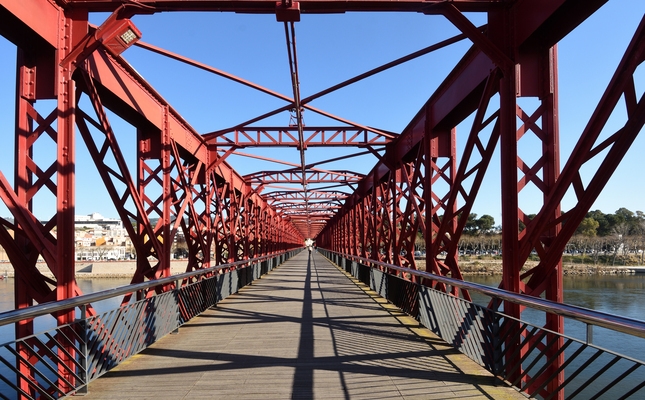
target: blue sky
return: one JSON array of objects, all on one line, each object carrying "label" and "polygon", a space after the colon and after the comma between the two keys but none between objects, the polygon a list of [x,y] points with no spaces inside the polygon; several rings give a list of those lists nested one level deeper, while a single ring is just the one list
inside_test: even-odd
[{"label": "blue sky", "polygon": [[[306,96],[459,33],[443,17],[412,14],[347,13],[327,15],[304,15],[295,26],[302,98]],[[255,15],[223,13],[163,13],[133,17],[133,21],[143,35],[142,40],[238,76],[288,96],[292,94],[283,23],[276,22],[274,15]],[[645,11],[643,0],[611,0],[605,6],[559,44],[561,164],[565,163]],[[358,123],[396,132],[403,129],[470,46],[467,40],[390,70],[314,101],[311,105]],[[229,127],[284,105],[282,101],[221,78],[138,48],[131,48],[123,55],[199,133]],[[635,171],[643,170],[643,161],[639,153],[645,148],[645,138],[641,134],[593,208],[609,213],[623,206],[633,211],[645,209],[645,188]],[[0,75],[0,131],[5,145],[0,148],[0,170],[13,182],[13,150],[15,47],[0,37]],[[77,215],[97,211],[111,218],[117,215],[101,184],[82,142],[78,138]],[[490,214],[500,223],[499,157],[497,153],[472,211],[479,215]],[[112,116],[111,122],[134,169],[134,129]],[[229,162],[242,174],[264,169],[287,168],[247,158],[232,157]],[[375,157],[367,156],[320,168],[347,169],[367,173],[377,161]],[[249,153],[295,162],[299,162],[299,154],[294,149],[243,150]],[[344,150],[310,148],[306,153],[307,163],[343,155]],[[53,197],[43,194],[35,204],[36,215],[42,218],[50,216],[54,210]],[[537,212],[540,203],[530,189],[520,195],[522,208],[528,213]],[[337,124],[306,110],[304,120],[308,126]],[[284,125],[289,123],[289,115],[282,113],[257,125]],[[463,123],[458,129],[458,153],[462,149],[469,127]],[[642,95],[645,82],[645,71],[638,71],[637,94]],[[50,161],[52,147],[45,144],[37,151]],[[528,138],[519,147],[529,155],[533,142]],[[485,23],[483,15],[467,15],[477,25]],[[92,23],[100,24],[107,14],[92,15]],[[573,204],[570,196],[563,203],[564,210]],[[5,208],[0,207],[0,216],[10,215]],[[42,101],[42,107],[51,109],[52,105]],[[616,113],[616,124],[620,124],[621,114]]]}]

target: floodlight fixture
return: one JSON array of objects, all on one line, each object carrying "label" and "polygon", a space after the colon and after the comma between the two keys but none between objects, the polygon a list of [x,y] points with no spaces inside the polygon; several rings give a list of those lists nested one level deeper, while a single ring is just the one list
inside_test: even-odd
[{"label": "floodlight fixture", "polygon": [[129,19],[121,19],[109,18],[101,26],[94,30],[90,31],[86,37],[61,61],[61,65],[65,65],[68,63],[79,64],[83,61],[94,51],[102,45],[106,49],[115,56],[118,56],[135,43],[142,37],[141,33]]},{"label": "floodlight fixture", "polygon": [[104,29],[102,29],[99,40],[108,51],[116,56],[119,55],[141,38],[142,34],[129,19],[116,20],[117,21]]}]

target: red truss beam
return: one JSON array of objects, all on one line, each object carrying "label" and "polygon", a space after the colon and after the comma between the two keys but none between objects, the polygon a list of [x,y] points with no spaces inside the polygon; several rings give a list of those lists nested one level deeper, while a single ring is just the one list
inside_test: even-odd
[{"label": "red truss beam", "polygon": [[[210,264],[210,244],[212,240],[212,235],[210,229],[211,224],[208,186],[199,182],[205,166],[200,160],[192,159],[190,164],[185,159],[183,163],[174,163],[177,170],[177,178],[173,178],[172,191],[174,210],[174,219],[170,235],[173,239],[179,223],[189,249],[189,261],[186,268],[187,272],[195,269],[208,268]],[[182,160],[178,146],[173,142],[172,147],[173,160]],[[187,218],[182,217],[187,214]]]},{"label": "red truss beam", "polygon": [[[371,71],[356,78],[347,81],[301,100],[299,98],[299,88],[294,94],[295,98],[291,98],[259,85],[199,62],[149,44],[137,41],[136,46],[140,47],[198,68],[252,88],[266,94],[282,100],[288,103],[286,106],[255,118],[242,124],[237,125],[237,129],[243,127],[264,119],[268,117],[287,110],[296,109],[296,114],[300,113],[301,107],[342,123],[351,126],[389,138],[396,137],[393,133],[380,131],[373,128],[369,128],[313,107],[307,103],[316,98],[350,84],[356,81],[402,62],[406,59],[416,57],[464,38],[452,38],[435,47],[428,48]],[[223,134],[228,133],[230,129],[207,133],[203,135],[204,140],[210,142]],[[294,36],[289,40],[289,51],[292,60],[295,60]],[[292,69],[292,75],[296,73],[296,69]],[[293,82],[297,87],[297,80]],[[302,127],[301,123],[295,125]],[[301,122],[301,118],[298,118],[298,122]],[[296,66],[291,63],[292,68]],[[293,28],[291,31],[294,34]]]},{"label": "red truss beam", "polygon": [[327,209],[331,212],[334,210],[342,207],[342,203],[338,202],[313,202],[302,200],[304,201],[281,201],[271,202],[271,205],[275,207],[282,210],[287,209],[299,208],[308,209]]},{"label": "red truss beam", "polygon": [[[455,8],[447,7],[447,17],[473,40],[477,47],[467,55],[397,140],[389,146],[379,163],[346,201],[345,206],[322,232],[318,242],[335,250],[358,255],[372,253],[369,257],[402,265],[415,263],[400,255],[411,246],[411,238],[419,230],[425,233],[428,246],[428,268],[436,273],[460,277],[456,247],[497,142],[501,137],[504,276],[502,285],[505,289],[562,301],[562,281],[561,256],[563,248],[645,121],[641,102],[637,99],[633,76],[645,58],[642,47],[635,45],[644,41],[642,26],[638,31],[592,121],[580,140],[579,153],[574,152],[570,163],[559,175],[556,54],[550,47],[604,2],[553,1],[546,5],[535,2],[524,2],[508,10],[491,12],[486,36],[476,29]],[[545,349],[554,356],[555,362],[543,376],[536,378],[534,386],[562,398],[562,391],[556,391],[564,376],[556,372],[563,361],[558,352],[562,342],[557,342],[553,349]],[[610,113],[622,97],[627,110],[628,120],[624,128],[607,140],[593,147]],[[543,193],[544,205],[537,218],[530,222],[521,209],[519,194],[530,183]],[[475,116],[463,160],[457,165],[454,153],[454,127],[474,111]],[[542,143],[542,156],[533,164],[527,163],[518,151],[518,142],[528,133],[535,135]],[[578,170],[586,162],[608,150],[607,154],[592,182],[584,189]],[[579,206],[561,216],[559,203],[570,187],[578,194]],[[537,267],[521,276],[519,272],[532,249],[536,249],[542,261]],[[522,110],[516,99],[524,96],[537,97],[541,104],[536,110]],[[562,318],[548,315],[545,327],[556,332],[563,332]],[[490,99],[499,92],[499,110],[490,114]],[[439,193],[432,187],[440,180],[446,182],[449,189],[447,193]],[[506,343],[521,355],[526,351],[515,340]],[[519,318],[521,310],[506,304],[504,311]],[[445,260],[437,259],[440,251],[449,252]],[[528,227],[522,233],[517,229],[520,221]],[[355,221],[365,221],[362,228]]]},{"label": "red truss beam", "polygon": [[[420,143],[427,130],[445,126],[453,126],[476,109],[482,88],[489,75],[497,66],[485,52],[474,47],[460,62],[403,131],[400,136],[388,149],[384,158],[395,160],[402,159]],[[546,3],[538,1],[521,2],[516,5],[520,20],[514,25],[521,28],[513,35],[515,48],[519,48],[522,44],[527,43],[537,47],[548,47],[553,45],[599,8],[606,0],[583,1],[579,0],[553,0]],[[382,160],[373,169],[367,178],[363,180],[349,202],[358,201],[371,192],[373,182],[382,179],[390,170]],[[528,95],[530,90],[537,91],[534,83],[528,77],[521,79],[522,86],[518,90],[524,90]],[[536,68],[527,59],[526,68]],[[470,30],[471,35],[477,34],[479,30]]]},{"label": "red truss beam", "polygon": [[[558,178],[557,184],[538,183],[545,187],[545,204],[533,220],[524,219],[528,228],[518,237],[518,248],[520,259],[526,259],[533,248],[537,251],[541,259],[540,264],[522,275],[522,279],[530,277],[525,290],[533,295],[544,290],[542,282],[557,274],[558,262],[567,242],[598,196],[606,183],[645,124],[645,97],[638,98],[635,83],[636,70],[645,63],[645,18],[643,18],[614,75],[596,109],[591,117],[569,159]],[[625,124],[601,143],[598,139],[613,112],[620,109],[628,115]],[[559,205],[568,189],[573,189],[578,202],[573,208],[560,216]],[[579,171],[591,160],[599,164],[589,183],[585,186]],[[545,112],[540,108],[532,115],[522,115],[526,128],[541,134],[533,122]],[[526,180],[537,180],[532,171],[539,167],[543,160],[538,160],[538,164],[530,168],[522,165],[522,169],[526,172]],[[546,242],[541,238],[547,234],[550,240]],[[525,182],[521,180],[518,185],[524,186]],[[567,222],[560,228],[560,221]]]},{"label": "red truss beam", "polygon": [[304,178],[301,171],[293,171],[267,171],[260,173],[246,176],[246,179],[253,184],[263,185],[279,183],[301,184],[304,180],[308,183],[358,183],[363,177],[362,175],[348,171],[315,171],[309,170],[305,172]]},{"label": "red truss beam", "polygon": [[[450,190],[442,196],[433,189],[429,191],[427,201],[431,206],[430,215],[424,228],[427,253],[427,269],[435,273],[461,278],[461,273],[458,267],[458,239],[463,231],[474,202],[475,197],[479,190],[499,137],[499,127],[495,124],[499,113],[495,113],[485,118],[491,96],[495,92],[499,74],[494,70],[488,79],[480,101],[462,157],[462,161],[455,172],[456,157],[454,153],[448,154],[445,165],[439,164],[440,157],[437,157],[436,139],[428,139],[430,144],[424,144],[428,165],[426,185],[432,188],[440,179],[449,185]],[[455,142],[455,131],[451,130],[450,141]],[[439,258],[439,253],[446,251],[446,256],[443,260]],[[468,294],[464,292],[464,297],[469,298]],[[445,216],[440,220],[439,215]],[[490,132],[483,132],[488,128]]]},{"label": "red truss beam", "polygon": [[[208,150],[204,141],[126,63],[101,49],[93,51],[86,63],[72,64],[66,60],[88,37],[87,13],[82,11],[64,11],[48,1],[27,0],[23,2],[0,1],[1,34],[6,35],[19,47],[18,64],[15,190],[0,172],[0,198],[12,212],[15,224],[0,220],[0,241],[16,271],[16,308],[28,307],[34,304],[67,299],[81,294],[75,281],[74,239],[76,124],[79,129],[102,179],[137,249],[138,263],[133,282],[169,275],[170,249],[175,233],[181,226],[189,244],[189,269],[209,266],[212,219],[209,210],[214,187],[221,181],[236,200],[223,213],[235,217],[223,221],[228,248],[235,259],[246,258],[251,254],[278,252],[301,246],[303,237],[294,225],[283,219],[237,174]],[[139,128],[138,157],[138,173],[130,174],[107,116],[106,107]],[[63,330],[61,336],[44,345],[51,351],[57,351],[61,361],[57,366],[60,378],[46,392],[68,394],[75,382],[74,367],[75,348],[67,340],[72,334]],[[33,203],[49,196],[37,196],[44,190],[55,196],[54,216],[41,223],[32,212]],[[34,397],[34,372],[27,363],[19,362],[20,379],[17,383],[25,396]],[[56,149],[55,156],[45,163],[34,156],[34,146],[51,139]],[[96,115],[95,120],[76,107],[82,90],[87,93]],[[42,116],[36,110],[34,102],[46,99],[56,99],[56,104],[48,115]],[[33,321],[16,324],[16,338],[33,335]],[[74,310],[68,310],[54,316],[60,326],[75,321]],[[55,278],[46,278],[35,266],[41,255]],[[19,344],[16,349],[25,360],[35,356]],[[265,229],[260,231],[260,213],[267,215]],[[150,187],[160,188],[158,198],[151,194]],[[136,232],[130,225],[131,218],[139,223]],[[160,218],[155,226],[151,222],[152,216]],[[206,180],[206,175],[213,180],[212,186]]]},{"label": "red truss beam", "polygon": [[[469,52],[404,131],[399,139],[388,148],[382,160],[359,185],[357,190],[346,201],[346,209],[351,209],[355,207],[374,192],[375,184],[386,178],[396,161],[414,156],[415,147],[419,146],[425,135],[437,129],[446,130],[441,126],[454,126],[464,117],[476,109],[490,71],[495,69],[495,65],[484,52],[476,49]],[[571,12],[573,2],[550,2],[546,13],[543,6],[532,2],[533,7],[540,7],[540,13],[531,13],[523,2],[522,15],[527,21],[519,21],[515,26],[532,27],[534,31],[523,29],[521,36],[516,36],[517,46],[523,41],[534,40],[534,33],[543,30],[543,23],[550,26],[557,24],[565,28],[560,29],[562,35],[575,27],[575,23],[580,21],[597,9],[602,2],[588,3],[576,10],[574,17],[570,17],[565,11]],[[529,94],[535,87],[528,78],[522,82],[522,88]],[[487,42],[478,36],[480,31],[470,29],[469,34],[477,36],[477,42]],[[452,19],[458,22],[461,26],[465,25],[464,21],[453,15]],[[437,155],[447,154],[445,147],[438,149]],[[477,191],[476,187],[468,201],[470,205]],[[491,53],[498,54],[491,45],[487,44],[488,48],[492,48]],[[458,190],[453,188],[453,196],[457,197]],[[458,241],[458,234],[453,239]],[[560,38],[549,38],[554,41]]]},{"label": "red truss beam", "polygon": [[[300,12],[305,13],[322,13],[360,11],[399,11],[422,12],[429,14],[437,14],[436,5],[446,2],[443,0],[426,0],[422,1],[416,0],[407,1],[391,0],[352,0],[340,2],[336,0],[299,0]],[[271,14],[276,12],[276,2],[272,0],[247,0],[243,2],[235,1],[193,0],[138,0],[135,4],[141,7],[142,11],[151,12],[174,11],[206,11],[256,13],[267,13]],[[452,0],[451,2],[458,9],[464,12],[486,12],[504,7],[505,3],[498,0]],[[114,11],[123,1],[109,0],[66,0],[70,7],[77,7],[94,11]]]},{"label": "red truss beam", "polygon": [[[282,128],[276,127],[269,128],[257,127],[251,127],[243,129],[236,129],[231,132],[217,137],[208,141],[208,143],[220,147],[233,146],[237,148],[268,146],[278,146],[299,147],[298,133],[295,127]],[[341,127],[303,127],[303,132],[307,134],[304,138],[304,148],[311,146],[353,146],[362,147],[370,145],[383,145],[390,143],[393,139],[376,134],[364,129],[351,127],[347,128]]]},{"label": "red truss beam", "polygon": [[[8,37],[18,45],[16,99],[15,184],[13,189],[4,174],[0,173],[0,197],[14,217],[15,225],[3,221],[0,230],[0,243],[5,249],[16,272],[15,287],[15,309],[30,307],[35,302],[59,301],[81,294],[75,280],[74,239],[75,181],[75,146],[74,113],[76,107],[75,88],[70,65],[62,60],[87,32],[87,13],[79,12],[66,14],[42,2],[29,1],[24,3],[0,4],[0,16],[3,22],[0,33],[9,30]],[[67,340],[71,334],[65,328],[52,340],[45,344],[47,351],[56,351],[60,359],[56,367],[61,378],[52,382],[53,387],[44,388],[49,392],[69,393],[76,381],[72,372],[75,367],[76,348]],[[19,378],[16,383],[26,396],[37,396],[31,381],[37,378],[27,362],[18,361]],[[41,216],[47,222],[41,223],[33,213],[34,200],[44,198],[50,199],[49,208],[56,211],[49,218]],[[45,118],[36,111],[34,102],[45,99],[56,100],[52,110]],[[33,321],[23,321],[15,325],[16,338],[21,338],[33,334]],[[56,151],[49,157],[36,157],[35,147],[46,141],[51,141]],[[58,325],[67,325],[75,320],[74,309],[58,312],[54,317]],[[35,267],[40,255],[55,278],[45,278]],[[15,349],[24,360],[36,357],[25,346],[18,344]],[[50,19],[38,22],[33,10],[39,10]],[[49,193],[39,196],[42,190]]]},{"label": "red truss beam", "polygon": [[150,123],[160,131],[167,127],[169,138],[200,160],[208,160],[209,156],[207,146],[199,134],[144,80],[138,75],[134,69],[121,58],[112,56],[102,49],[98,49],[88,58],[86,66],[83,67],[92,79],[96,81],[97,91],[101,96],[106,107],[122,116],[134,125],[138,125],[144,120]]},{"label": "red truss beam", "polygon": [[[422,216],[425,214],[425,204],[423,196],[424,172],[426,172],[422,166],[424,158],[418,156],[415,160],[402,166],[401,170],[400,184],[394,186],[396,207],[393,211],[395,216],[394,226],[400,227],[397,232],[397,236],[394,243],[393,254],[399,257],[398,264],[408,267],[416,269],[416,263],[413,255],[414,253],[417,235],[421,227],[425,225]],[[404,209],[401,208],[401,204],[404,204]]]},{"label": "red truss beam", "polygon": [[[184,150],[202,162],[216,165],[217,174],[221,176],[227,176],[234,188],[240,191],[246,191],[251,190],[246,181],[225,162],[218,162],[216,157],[209,151],[208,147],[199,134],[185,121],[179,115],[165,100],[122,59],[113,57],[100,49],[92,54],[87,61],[87,71],[96,83],[98,93],[101,95],[104,106],[115,112],[137,126],[144,121],[153,125],[161,131],[165,125],[169,133],[169,138]],[[141,143],[147,151],[154,151],[151,141]],[[259,196],[252,201],[257,202],[262,202]]]},{"label": "red truss beam", "polygon": [[287,205],[277,205],[276,209],[280,210],[283,214],[290,214],[295,213],[304,215],[309,214],[313,216],[322,215],[333,215],[335,209],[339,209],[341,207],[340,205],[334,206],[330,206],[326,204],[303,204],[297,205],[293,204]]},{"label": "red truss beam", "polygon": [[340,191],[329,191],[309,190],[305,193],[301,191],[278,191],[266,193],[262,196],[269,202],[276,201],[297,200],[301,201],[308,200],[328,200],[341,201],[348,197],[348,194]]}]

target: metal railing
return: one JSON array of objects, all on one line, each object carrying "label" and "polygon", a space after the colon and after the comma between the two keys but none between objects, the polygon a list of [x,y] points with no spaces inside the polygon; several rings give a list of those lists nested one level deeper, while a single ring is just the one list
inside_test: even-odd
[{"label": "metal railing", "polygon": [[[566,399],[574,398],[589,399],[605,398],[610,399],[645,399],[645,361],[598,346],[593,343],[593,326],[607,329],[602,334],[620,332],[640,343],[634,350],[645,347],[645,322],[615,315],[510,292],[496,288],[446,277],[354,256],[318,249],[330,260],[414,317],[423,325],[491,372],[531,397],[547,399],[556,398],[563,393]],[[517,320],[503,313],[503,301],[518,304],[528,309],[561,316],[571,323],[582,323],[586,326],[584,338],[575,338],[545,329],[537,321]],[[485,295],[501,307],[492,309],[402,278],[415,276],[419,282],[439,282],[447,286]],[[555,389],[547,390],[548,383],[557,382]],[[561,362],[558,368],[550,367],[557,359]]]},{"label": "metal railing", "polygon": [[[85,392],[89,383],[123,361],[146,348],[165,335],[176,331],[180,326],[288,259],[303,249],[298,249],[289,252],[251,259],[175,275],[153,281],[119,287],[57,302],[46,303],[27,308],[0,313],[0,326],[24,321],[65,310],[76,309],[78,318],[74,323],[53,328],[0,345],[0,399],[26,398],[31,399],[58,399],[74,393],[81,394]],[[86,318],[86,308],[89,304],[170,284],[175,284],[173,289],[142,300],[131,302],[117,309]]]}]

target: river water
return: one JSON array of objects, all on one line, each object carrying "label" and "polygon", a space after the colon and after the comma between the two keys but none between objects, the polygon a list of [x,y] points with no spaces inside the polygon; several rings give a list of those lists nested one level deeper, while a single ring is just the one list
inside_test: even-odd
[{"label": "river water", "polygon": [[[645,274],[634,275],[587,275],[565,276],[563,282],[565,303],[620,316],[641,320],[645,320]],[[606,349],[641,360],[645,361],[645,339],[639,338],[597,327],[593,327],[593,344]],[[565,319],[565,335],[585,341],[587,333],[587,328],[585,324]],[[497,276],[466,276],[465,279],[469,281],[495,287],[499,285],[501,277]],[[544,313],[530,310],[525,310],[522,314],[522,319],[536,323],[539,327],[544,325]],[[488,298],[473,293],[473,301],[482,305],[488,305]]]},{"label": "river water", "polygon": [[[594,310],[645,321],[645,273],[634,275],[594,275],[568,276],[564,278],[564,302],[570,304]],[[624,372],[631,364],[625,361],[618,362],[610,370],[604,367],[611,357],[605,354],[589,367],[585,367],[578,379],[567,386],[564,392],[568,395],[573,393],[581,382],[590,379],[597,373],[603,375],[599,378],[593,378],[592,382],[579,398],[588,398],[595,393],[601,393],[610,382]],[[632,336],[598,327],[593,327],[593,345],[645,362],[645,339]],[[576,321],[565,319],[564,335],[585,341],[587,333],[586,325]],[[645,373],[642,368],[624,378],[617,386],[622,393],[643,383],[645,379]],[[522,319],[540,326],[544,326],[544,313],[526,310],[522,314]],[[473,282],[495,287],[499,285],[500,277],[477,276],[465,278]],[[574,372],[579,368],[583,368],[584,359],[575,359],[565,370],[565,376],[574,376]],[[483,296],[473,296],[473,301],[486,306],[488,299]],[[606,399],[616,398],[617,392],[608,391],[599,398]],[[645,390],[642,389],[629,398],[642,399],[645,395]],[[571,356],[574,346],[564,353]]]},{"label": "river water", "polygon": [[[130,278],[100,278],[95,279],[79,279],[77,282],[82,292],[87,294],[109,289],[120,286],[127,285],[130,283]],[[0,311],[8,311],[14,309],[14,279],[9,278],[0,281]],[[115,298],[102,301],[92,305],[98,313],[105,312],[119,307],[122,298]],[[14,340],[15,336],[13,325],[0,326],[0,343],[5,343]],[[36,319],[34,325],[34,331],[38,333],[55,326],[51,318],[45,317],[45,319]]]}]

